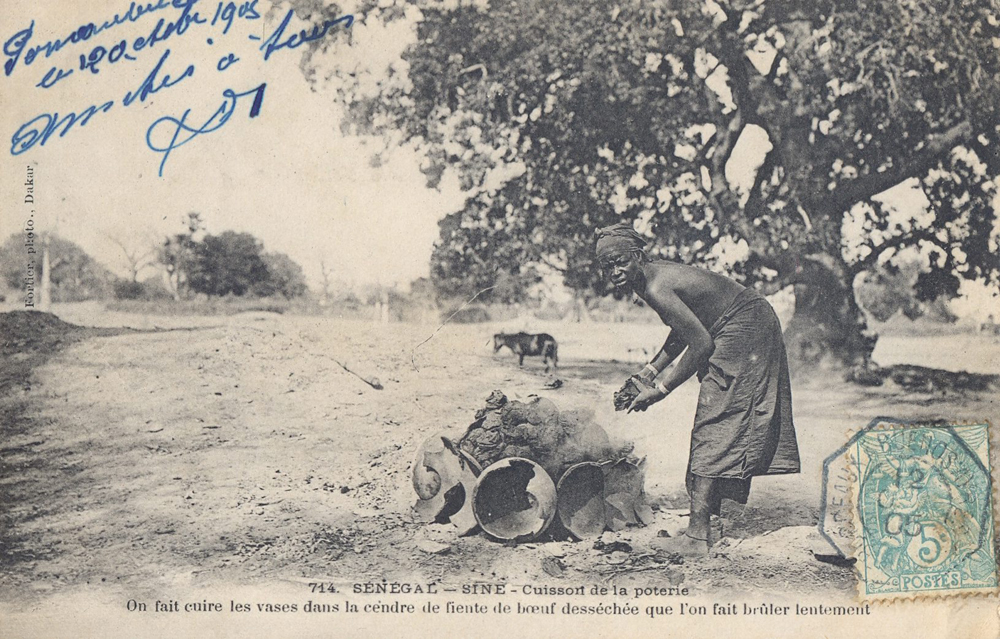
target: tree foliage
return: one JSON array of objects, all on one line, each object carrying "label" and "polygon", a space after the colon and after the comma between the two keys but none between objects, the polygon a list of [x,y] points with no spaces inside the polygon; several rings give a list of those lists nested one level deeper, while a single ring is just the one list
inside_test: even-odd
[{"label": "tree foliage", "polygon": [[953,322],[958,318],[948,309],[947,294],[930,299],[920,299],[916,284],[925,271],[918,259],[901,259],[899,264],[892,262],[886,262],[863,274],[856,286],[857,299],[862,308],[877,321],[884,322],[899,312],[910,321],[922,317],[941,322]]},{"label": "tree foliage", "polygon": [[[94,299],[104,299],[110,296],[116,278],[109,270],[97,262],[79,246],[73,242],[55,235],[48,235],[51,293],[53,302],[70,302]],[[29,260],[33,261],[31,276],[37,299],[42,273],[42,252],[45,239],[43,235],[36,236],[33,243],[34,254],[28,254],[24,235],[14,234],[0,247],[0,276],[7,287],[13,291],[25,291]]]},{"label": "tree foliage", "polygon": [[256,295],[265,296],[271,296],[280,295],[289,299],[302,296],[306,293],[308,288],[302,268],[288,256],[282,253],[264,253],[262,256],[267,273],[265,280],[257,284],[252,290]]},{"label": "tree foliage", "polygon": [[[806,299],[811,285],[833,286],[830,303],[796,306],[841,327],[823,339],[849,346],[845,359],[870,353],[875,341],[863,337],[852,286],[856,278],[911,246],[927,258],[915,287],[921,300],[956,294],[962,277],[1000,286],[996,200],[1000,160],[1000,11],[993,2],[937,0],[758,0],[745,2],[492,0],[369,7],[365,22],[413,24],[416,39],[400,63],[387,70],[344,67],[318,49],[306,67],[317,82],[331,81],[351,110],[346,129],[415,143],[424,151],[429,182],[434,185],[447,168],[456,171],[471,196],[464,209],[443,220],[432,271],[444,285],[463,274],[479,288],[501,272],[518,276],[535,267],[559,270],[571,288],[601,294],[608,292],[592,260],[592,230],[623,218],[635,220],[657,256],[726,270],[749,282],[764,280],[791,285]],[[924,210],[899,212],[880,194],[905,182],[924,193]],[[739,146],[753,140],[764,147],[740,178],[739,159],[753,156]]]},{"label": "tree foliage", "polygon": [[206,233],[199,213],[190,213],[187,218],[187,232],[176,234],[166,239],[160,251],[160,261],[168,273],[177,298],[183,297],[189,292],[215,296],[233,295],[258,297],[280,295],[289,298],[305,295],[307,287],[302,268],[284,253],[265,253],[262,243],[251,234],[228,231],[215,235]]},{"label": "tree foliage", "polygon": [[193,263],[189,276],[189,285],[193,291],[216,296],[232,295],[241,296],[251,293],[255,285],[266,280],[268,276],[267,267],[264,261],[262,244],[250,234],[226,231],[218,235],[206,235],[202,241],[195,244],[193,254]]}]

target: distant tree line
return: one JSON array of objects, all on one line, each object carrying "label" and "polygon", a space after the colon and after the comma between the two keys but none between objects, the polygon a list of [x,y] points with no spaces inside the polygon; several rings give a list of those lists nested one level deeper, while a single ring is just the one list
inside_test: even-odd
[{"label": "distant tree line", "polygon": [[[185,231],[166,238],[160,244],[139,249],[119,240],[113,240],[122,250],[129,263],[129,278],[117,277],[73,242],[54,235],[48,237],[50,256],[50,278],[52,289],[52,301],[65,302],[114,297],[120,299],[190,298],[199,295],[213,296],[284,297],[289,299],[303,296],[307,291],[305,276],[300,266],[285,254],[265,251],[262,243],[251,234],[225,231],[216,235],[206,233],[200,214],[192,213],[186,219],[187,227]],[[36,255],[26,255],[23,236],[15,233],[0,246],[0,282],[11,291],[23,290],[28,258],[34,258],[33,277],[39,282],[42,275],[41,241],[36,241]],[[140,282],[139,273],[144,269],[153,269],[159,272]]]},{"label": "distant tree line", "polygon": [[[75,243],[57,236],[49,236],[51,297],[53,301],[67,302],[106,298],[112,296],[115,277],[107,268],[97,262]],[[11,235],[0,247],[0,282],[12,292],[24,292],[28,283],[38,292],[42,273],[42,237],[34,241],[34,254],[27,253],[23,234]],[[26,282],[29,260],[33,260],[31,272],[31,282]]]}]

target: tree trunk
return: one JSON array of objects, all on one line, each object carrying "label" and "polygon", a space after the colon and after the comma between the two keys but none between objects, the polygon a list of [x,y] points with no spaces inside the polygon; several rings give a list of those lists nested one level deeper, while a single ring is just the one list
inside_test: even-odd
[{"label": "tree trunk", "polygon": [[50,243],[48,233],[43,237],[43,247],[41,271],[41,277],[37,307],[39,310],[48,311],[51,309],[51,270],[50,266],[51,262],[49,249]]},{"label": "tree trunk", "polygon": [[838,367],[846,367],[867,370],[871,364],[871,356],[878,338],[869,328],[864,314],[855,300],[853,282],[849,281],[850,273],[839,260],[827,255],[797,256],[789,260],[779,277],[783,285],[793,285],[795,294],[795,313],[783,331],[790,365],[795,370]]},{"label": "tree trunk", "polygon": [[590,322],[591,318],[588,306],[588,297],[582,292],[574,289],[574,295],[573,312],[575,322],[579,323]]}]

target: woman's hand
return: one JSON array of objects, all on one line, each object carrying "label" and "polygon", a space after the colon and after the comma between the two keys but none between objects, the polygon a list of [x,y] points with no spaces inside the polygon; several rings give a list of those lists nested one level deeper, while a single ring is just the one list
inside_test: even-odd
[{"label": "woman's hand", "polygon": [[658,388],[654,387],[643,388],[629,406],[627,410],[628,413],[635,411],[645,411],[648,407],[665,398],[667,395]]}]

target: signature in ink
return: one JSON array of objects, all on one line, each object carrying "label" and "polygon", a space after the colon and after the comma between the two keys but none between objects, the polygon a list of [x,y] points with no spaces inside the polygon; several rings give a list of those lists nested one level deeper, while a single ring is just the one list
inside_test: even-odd
[{"label": "signature in ink", "polygon": [[288,36],[286,40],[281,40],[295,11],[290,9],[280,24],[270,36],[262,42],[259,48],[264,51],[264,61],[268,60],[271,54],[282,49],[294,49],[306,43],[324,38],[333,27],[343,24],[345,28],[349,28],[353,25],[354,17],[351,13],[324,21],[322,25],[315,25],[309,33],[304,29]]},{"label": "signature in ink", "polygon": [[262,83],[258,87],[237,94],[230,88],[222,92],[226,100],[202,125],[189,125],[188,120],[192,109],[187,109],[180,117],[166,116],[157,119],[148,129],[146,135],[147,146],[153,151],[162,154],[158,175],[162,177],[165,164],[172,151],[190,142],[199,136],[219,130],[227,123],[235,112],[239,99],[253,94],[254,98],[249,115],[250,119],[256,117],[260,110],[267,83]]}]

